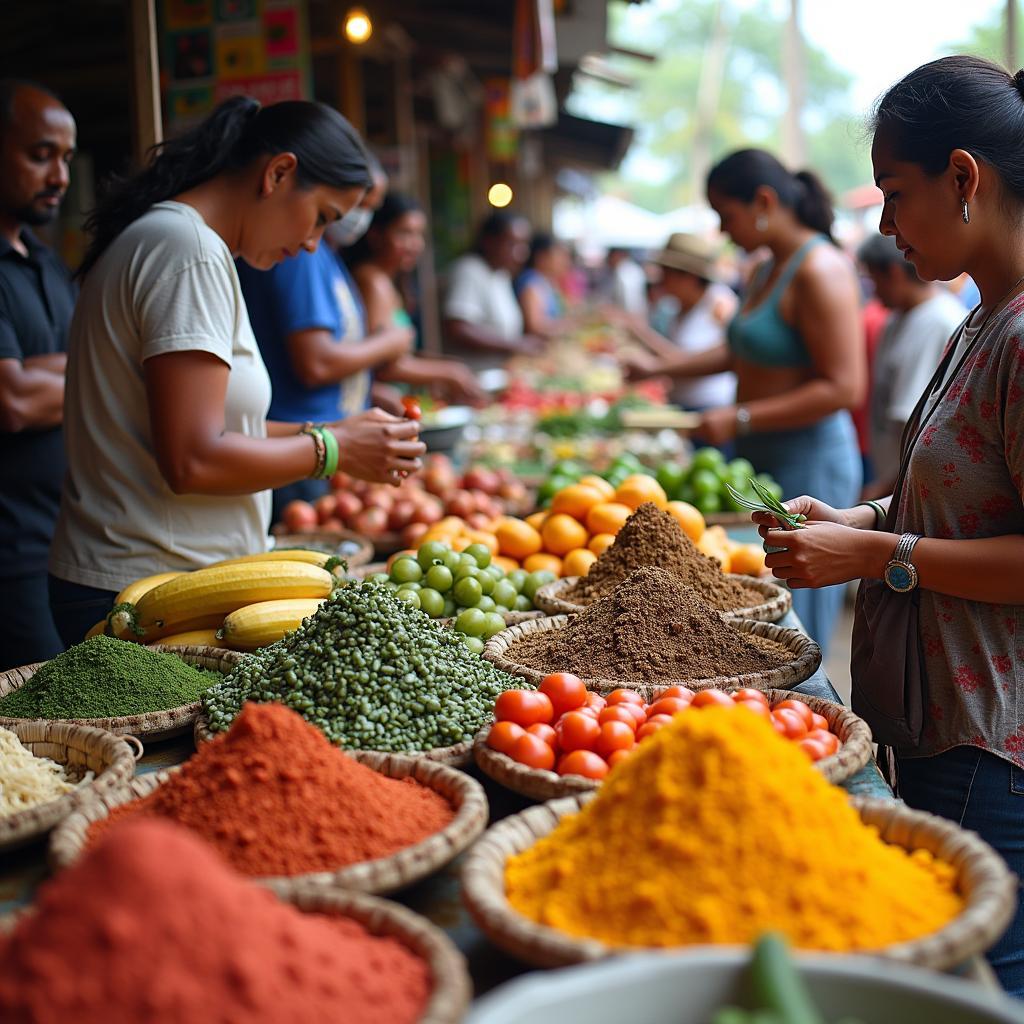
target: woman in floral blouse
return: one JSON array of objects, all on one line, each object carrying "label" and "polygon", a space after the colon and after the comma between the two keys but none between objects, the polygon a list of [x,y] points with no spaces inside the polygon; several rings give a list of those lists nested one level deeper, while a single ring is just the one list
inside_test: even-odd
[{"label": "woman in floral blouse", "polygon": [[[982,300],[956,335],[945,378],[936,383],[918,419],[920,429],[904,438],[906,473],[892,532],[887,533],[871,505],[836,510],[807,495],[787,502],[788,509],[807,515],[808,529],[783,533],[769,516],[758,516],[766,543],[786,549],[768,555],[767,566],[793,587],[820,587],[859,578],[882,579],[895,591],[920,588],[919,638],[927,682],[923,727],[918,744],[895,747],[898,793],[909,805],[942,815],[980,833],[1024,877],[1024,327],[1024,70],[1013,76],[994,64],[970,56],[939,59],[912,72],[885,95],[877,107],[872,158],[877,182],[885,195],[880,231],[894,237],[923,280],[948,280],[969,272],[980,288]],[[989,957],[1003,985],[1016,995],[1024,995],[1024,912],[1020,911]]]}]

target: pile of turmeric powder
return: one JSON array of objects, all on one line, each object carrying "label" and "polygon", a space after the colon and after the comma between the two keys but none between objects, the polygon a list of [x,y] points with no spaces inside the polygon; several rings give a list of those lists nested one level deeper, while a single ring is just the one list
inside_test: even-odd
[{"label": "pile of turmeric powder", "polygon": [[936,932],[962,910],[963,901],[955,891],[955,869],[921,850],[911,853],[883,842],[875,829],[864,824],[844,792],[815,772],[802,752],[776,734],[770,725],[743,709],[708,708],[678,716],[610,773],[594,800],[529,849],[509,860],[506,871],[507,895],[513,907],[531,919],[574,936],[594,938],[610,945],[659,947],[695,944],[748,944],[765,931],[779,931],[797,948],[830,951],[872,950]]}]

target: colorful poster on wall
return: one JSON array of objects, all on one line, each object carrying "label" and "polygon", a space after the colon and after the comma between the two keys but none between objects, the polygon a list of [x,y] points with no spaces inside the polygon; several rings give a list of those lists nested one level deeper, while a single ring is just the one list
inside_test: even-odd
[{"label": "colorful poster on wall", "polygon": [[501,163],[514,161],[516,155],[518,135],[512,111],[511,98],[511,81],[506,77],[492,77],[485,81],[485,101],[487,148],[487,155],[490,160]]},{"label": "colorful poster on wall", "polygon": [[202,119],[216,104],[233,95],[248,94],[265,104],[282,100],[310,98],[312,93],[305,0],[163,0],[161,7],[161,58],[168,134],[178,132]]}]

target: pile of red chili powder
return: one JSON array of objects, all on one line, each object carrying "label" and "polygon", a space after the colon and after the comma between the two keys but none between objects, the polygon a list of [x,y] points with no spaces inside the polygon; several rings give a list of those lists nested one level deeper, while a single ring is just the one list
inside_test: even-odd
[{"label": "pile of red chili powder", "polygon": [[155,1024],[295,1024],[343,1019],[348,1024],[410,1024],[419,1019],[431,991],[428,965],[395,939],[371,936],[359,923],[346,918],[301,913],[268,891],[240,878],[203,842],[169,822],[141,821],[117,825],[76,864],[39,889],[35,911],[21,920],[10,937],[0,939],[0,1019],[7,1024],[107,1024],[121,1020]]},{"label": "pile of red chili powder", "polygon": [[455,816],[451,805],[438,793],[412,779],[393,780],[350,758],[295,712],[279,704],[246,704],[227,733],[208,743],[149,796],[115,807],[108,818],[92,827],[94,837],[116,822],[139,814],[163,816],[183,824],[210,842],[237,871],[250,876],[285,876],[335,870],[358,862],[385,857],[420,841],[446,827]]}]

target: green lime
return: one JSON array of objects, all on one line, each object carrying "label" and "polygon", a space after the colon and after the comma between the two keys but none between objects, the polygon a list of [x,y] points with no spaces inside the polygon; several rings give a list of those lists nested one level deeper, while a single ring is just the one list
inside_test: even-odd
[{"label": "green lime", "polygon": [[716,492],[698,496],[696,500],[696,506],[702,514],[707,515],[717,513],[722,510],[722,501],[720,495]]},{"label": "green lime", "polygon": [[493,612],[496,606],[496,603],[490,595],[483,595],[477,603],[476,607],[485,612]]},{"label": "green lime", "polygon": [[490,565],[492,556],[490,550],[483,544],[475,543],[470,545],[463,551],[463,555],[471,555],[480,569],[485,569]]},{"label": "green lime", "polygon": [[462,563],[461,554],[450,549],[447,550],[442,559],[445,566],[454,573]]},{"label": "green lime", "polygon": [[538,505],[543,506],[551,501],[556,493],[572,484],[574,480],[567,476],[558,474],[554,474],[541,483],[538,488],[537,497]]},{"label": "green lime", "polygon": [[743,478],[745,487],[747,480],[755,475],[754,467],[750,461],[744,458],[734,458],[727,464],[731,475]]},{"label": "green lime", "polygon": [[482,655],[484,648],[484,643],[483,639],[477,636],[465,636],[463,642],[467,649],[477,655]]},{"label": "green lime", "polygon": [[504,620],[502,616],[496,612],[486,613],[483,635],[485,639],[489,639],[506,628]]},{"label": "green lime", "polygon": [[520,612],[525,612],[533,610],[533,605],[530,599],[524,594],[519,594],[516,598],[512,608],[513,611]]},{"label": "green lime", "polygon": [[676,462],[665,462],[658,467],[655,475],[655,479],[665,491],[670,500],[675,500],[686,477],[686,469],[680,464]]},{"label": "green lime", "polygon": [[507,574],[506,579],[515,587],[516,591],[521,593],[524,585],[529,574],[524,569],[516,569]]},{"label": "green lime", "polygon": [[396,595],[397,599],[414,608],[420,609],[420,600],[419,593],[406,589],[404,590],[399,590]]},{"label": "green lime", "polygon": [[698,507],[701,499],[709,495],[718,496],[722,488],[721,483],[716,473],[710,469],[698,469],[692,476],[690,482]]},{"label": "green lime", "polygon": [[522,592],[532,603],[537,591],[542,586],[555,581],[556,577],[553,573],[547,570],[540,570],[530,574],[527,579],[523,587]]},{"label": "green lime", "polygon": [[564,459],[555,463],[551,470],[551,475],[556,475],[563,476],[569,479],[569,482],[574,482],[580,478],[584,473],[584,468],[578,463],[569,459]]},{"label": "green lime", "polygon": [[719,449],[711,447],[703,447],[695,452],[691,461],[691,470],[702,469],[716,470],[725,463],[724,456]]},{"label": "green lime", "polygon": [[428,615],[432,618],[439,618],[443,616],[445,605],[445,600],[441,593],[435,589],[427,588],[423,588],[419,593],[420,608]]},{"label": "green lime", "polygon": [[483,570],[480,570],[478,575],[475,577],[479,583],[483,594],[488,595],[492,593],[497,583],[494,577],[490,574]]},{"label": "green lime", "polygon": [[423,570],[426,571],[437,561],[443,561],[450,550],[446,545],[439,541],[430,541],[423,544],[420,548],[417,555],[417,560]]},{"label": "green lime", "polygon": [[458,604],[466,608],[475,607],[481,599],[483,593],[480,582],[472,577],[463,577],[455,582],[452,593],[455,600]]},{"label": "green lime", "polygon": [[453,586],[454,580],[453,573],[447,567],[443,565],[432,565],[427,571],[424,580],[425,585],[434,590],[442,593],[448,591]]},{"label": "green lime", "polygon": [[497,581],[491,595],[494,601],[499,605],[503,605],[510,608],[514,603],[518,593],[516,589],[511,582],[505,579]]},{"label": "green lime", "polygon": [[423,570],[416,558],[407,555],[397,559],[392,565],[390,572],[390,577],[393,582],[400,584],[420,581],[423,576]]},{"label": "green lime", "polygon": [[458,615],[454,625],[456,631],[467,636],[477,637],[483,634],[486,622],[485,613],[476,608],[467,608]]}]

